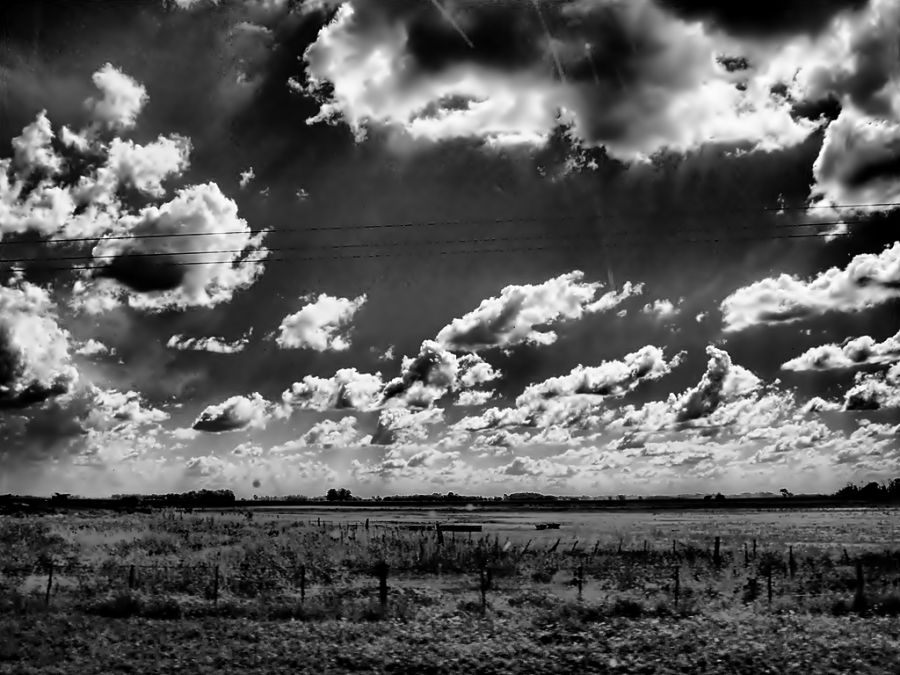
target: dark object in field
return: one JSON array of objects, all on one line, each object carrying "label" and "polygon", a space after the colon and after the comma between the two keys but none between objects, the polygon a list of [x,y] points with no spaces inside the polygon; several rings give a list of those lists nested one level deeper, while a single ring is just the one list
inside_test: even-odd
[{"label": "dark object in field", "polygon": [[437,527],[439,531],[444,532],[482,532],[482,525],[458,524],[438,524]]},{"label": "dark object in field", "polygon": [[560,523],[538,523],[534,525],[537,530],[554,529],[559,529],[561,525]]}]

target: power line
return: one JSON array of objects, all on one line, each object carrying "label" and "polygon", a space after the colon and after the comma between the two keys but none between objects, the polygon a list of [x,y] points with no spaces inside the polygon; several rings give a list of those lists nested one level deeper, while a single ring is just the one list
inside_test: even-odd
[{"label": "power line", "polygon": [[[574,233],[572,234],[549,234],[432,240],[329,244],[321,245],[285,246],[266,248],[270,251],[292,251],[314,249],[390,248],[397,247],[473,244],[478,243],[489,243],[570,239],[591,239],[599,237],[596,233]],[[86,254],[66,256],[6,258],[0,258],[0,263],[112,259],[214,254],[240,254],[246,249],[209,249],[207,250],[131,252],[122,252],[106,254]],[[677,238],[676,234],[664,233],[656,237],[632,237],[632,243],[642,243],[670,238]],[[771,238],[819,237],[824,233],[797,233],[792,235],[772,235]],[[724,237],[724,238],[704,240],[682,240],[689,242],[742,240],[747,238]],[[620,233],[628,234],[627,230]]]},{"label": "power line", "polygon": [[[252,236],[276,232],[288,232],[298,234],[314,232],[396,229],[408,229],[438,227],[567,221],[576,220],[591,221],[595,219],[609,219],[610,215],[588,214],[589,215],[521,216],[501,218],[481,218],[399,222],[393,223],[316,226],[300,228],[288,227],[263,228],[254,232],[245,230],[230,230],[195,232],[154,233],[82,237],[52,238],[33,242],[11,241],[0,241],[0,246],[19,245],[43,245],[121,240],[215,236],[247,234]],[[900,202],[877,202],[865,204],[859,204],[765,207],[741,209],[716,209],[674,212],[662,214],[643,212],[619,212],[616,216],[629,217],[679,217],[688,216],[761,212],[775,212],[817,209],[850,209],[900,207]],[[808,227],[830,225],[851,224],[844,220],[804,223],[770,224],[771,228]],[[756,228],[744,225],[740,229]],[[850,223],[859,223],[864,221],[857,220]]]},{"label": "power line", "polygon": [[[528,247],[418,251],[340,255],[266,257],[248,258],[233,260],[194,261],[176,260],[163,260],[158,265],[174,267],[223,264],[229,265],[336,260],[347,260],[370,259],[436,255],[440,256],[453,255],[498,254],[554,250],[561,250],[575,247],[584,250],[583,244],[571,243]],[[734,237],[699,239],[672,239],[666,244],[734,243],[750,241],[790,239],[823,238],[823,233],[794,234],[751,237]],[[144,252],[106,256],[114,259],[162,256],[174,256],[190,254],[240,253],[244,250],[230,249],[213,251],[160,252]],[[94,265],[43,266],[44,270],[65,271],[100,269],[108,269],[110,264]],[[637,240],[604,244],[603,248],[619,248],[645,246],[649,241],[658,242],[660,238]],[[68,259],[40,258],[29,258],[25,259],[0,259],[0,263],[25,262],[34,262],[38,263]],[[828,236],[841,237],[851,236],[851,233],[833,233]],[[411,244],[428,245],[436,242],[411,242]],[[546,239],[560,239],[556,236],[540,235]],[[334,247],[355,247],[358,245],[342,244]],[[83,256],[77,259],[96,259],[88,256]],[[472,243],[470,239],[463,243]],[[275,249],[275,251],[290,249]],[[371,245],[359,245],[375,247]]]}]

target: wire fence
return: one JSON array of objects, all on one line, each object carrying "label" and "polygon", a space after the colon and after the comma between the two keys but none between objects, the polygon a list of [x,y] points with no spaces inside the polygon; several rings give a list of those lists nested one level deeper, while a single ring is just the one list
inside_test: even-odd
[{"label": "wire fence", "polygon": [[[486,536],[454,538],[432,528],[431,536],[420,536],[415,546],[404,545],[382,556],[346,558],[326,567],[293,549],[282,555],[223,557],[197,562],[117,561],[40,558],[25,564],[0,564],[0,594],[21,592],[42,593],[47,606],[55,599],[88,597],[117,592],[136,592],[159,595],[168,594],[200,598],[216,603],[223,597],[245,599],[292,595],[302,603],[309,597],[325,597],[335,592],[376,593],[382,606],[388,601],[389,589],[419,589],[448,594],[479,592],[484,603],[489,592],[509,592],[537,586],[559,594],[570,588],[580,601],[586,592],[597,594],[642,589],[669,596],[676,604],[688,594],[738,595],[746,602],[766,598],[769,604],[780,598],[819,598],[845,592],[862,598],[870,585],[882,591],[900,588],[900,550],[849,557],[846,548],[840,559],[817,559],[796,554],[791,546],[785,551],[757,551],[757,540],[729,550],[722,548],[718,537],[710,547],[701,548],[675,541],[667,549],[653,548],[646,542],[639,548],[610,547],[559,538],[550,546],[535,547],[532,540],[516,545]],[[370,537],[373,542],[409,544],[396,538],[400,530],[392,527],[387,533]],[[363,529],[360,524],[341,527],[347,532]]]}]

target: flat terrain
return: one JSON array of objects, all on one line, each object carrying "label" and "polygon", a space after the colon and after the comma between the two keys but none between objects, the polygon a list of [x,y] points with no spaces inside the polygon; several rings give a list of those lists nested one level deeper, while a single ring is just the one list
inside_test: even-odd
[{"label": "flat terrain", "polygon": [[[896,672],[900,651],[900,557],[893,540],[893,524],[900,512],[881,508],[802,510],[557,512],[474,509],[364,509],[292,508],[184,513],[173,510],[149,513],[71,512],[0,519],[0,673],[297,672],[748,672]],[[436,522],[481,525],[482,532],[437,534]],[[376,562],[387,563],[385,604],[381,602]],[[559,530],[535,530],[535,523],[559,522]]]}]

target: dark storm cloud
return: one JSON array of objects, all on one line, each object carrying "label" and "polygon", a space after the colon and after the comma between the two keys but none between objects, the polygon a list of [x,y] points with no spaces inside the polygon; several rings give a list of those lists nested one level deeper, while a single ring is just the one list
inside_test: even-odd
[{"label": "dark storm cloud", "polygon": [[825,28],[833,17],[842,12],[861,10],[868,5],[868,0],[767,0],[754,2],[719,0],[654,0],[658,5],[686,19],[703,22],[737,36],[761,37],[765,38],[795,33],[816,33]]},{"label": "dark storm cloud", "polygon": [[[553,2],[549,3],[486,2],[467,0],[446,3],[442,12],[431,2],[380,3],[369,0],[353,0],[346,3],[305,53],[309,81],[325,100],[316,120],[333,119],[339,114],[354,128],[369,122],[396,122],[417,136],[440,137],[479,135],[495,138],[549,133],[562,107],[574,115],[574,125],[582,140],[607,145],[626,158],[636,153],[650,154],[664,147],[684,148],[720,138],[755,141],[772,135],[781,145],[800,141],[811,128],[789,118],[787,105],[778,108],[768,91],[735,87],[727,68],[714,63],[716,45],[699,27],[684,23],[646,0],[624,3]],[[690,128],[685,119],[688,111],[695,111]],[[742,64],[739,55],[727,62],[735,66]]]},{"label": "dark storm cloud", "polygon": [[143,257],[139,254],[126,251],[96,273],[98,277],[114,279],[124,284],[134,291],[144,293],[158,291],[167,291],[176,289],[183,283],[187,267],[178,265],[178,260],[174,255],[154,257]]}]

